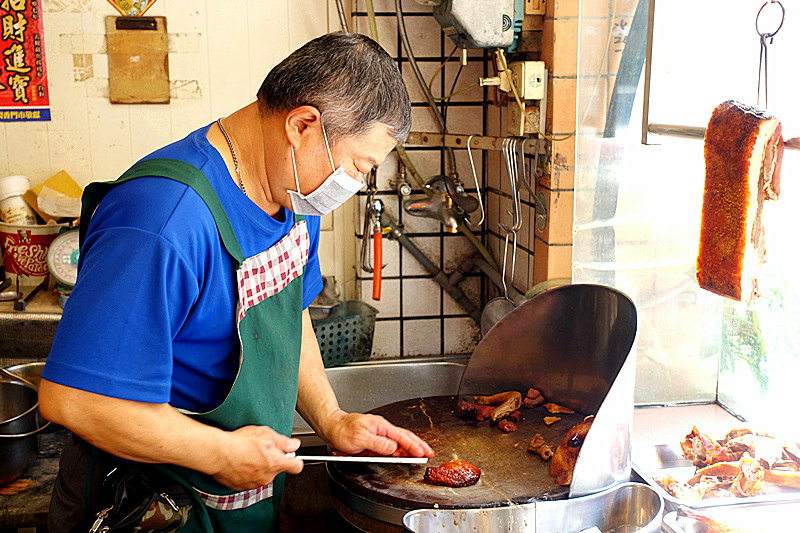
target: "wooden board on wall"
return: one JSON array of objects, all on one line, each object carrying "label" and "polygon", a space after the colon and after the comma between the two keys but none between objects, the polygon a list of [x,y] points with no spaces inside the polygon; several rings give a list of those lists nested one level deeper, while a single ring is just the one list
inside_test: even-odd
[{"label": "wooden board on wall", "polygon": [[139,104],[170,103],[167,29],[165,17],[120,17],[108,16],[106,20],[106,30],[108,49],[109,87],[109,96],[111,103],[130,104]]}]

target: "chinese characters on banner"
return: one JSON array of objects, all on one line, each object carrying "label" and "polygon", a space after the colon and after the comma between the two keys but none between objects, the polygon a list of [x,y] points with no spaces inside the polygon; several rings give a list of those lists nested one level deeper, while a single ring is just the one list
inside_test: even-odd
[{"label": "chinese characters on banner", "polygon": [[121,15],[130,17],[143,16],[146,11],[154,4],[156,0],[107,0]]},{"label": "chinese characters on banner", "polygon": [[45,59],[41,0],[0,0],[0,52],[0,122],[19,121],[50,121],[49,96]]}]

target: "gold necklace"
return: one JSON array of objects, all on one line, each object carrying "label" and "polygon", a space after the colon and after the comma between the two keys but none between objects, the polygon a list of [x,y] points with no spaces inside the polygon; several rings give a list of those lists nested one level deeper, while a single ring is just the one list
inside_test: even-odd
[{"label": "gold necklace", "polygon": [[222,123],[222,118],[219,118],[217,122],[219,127],[225,138],[231,152],[232,158],[234,163],[235,171],[237,175],[239,187],[245,195],[249,197],[247,193],[246,188],[243,182],[237,157],[231,140]]}]

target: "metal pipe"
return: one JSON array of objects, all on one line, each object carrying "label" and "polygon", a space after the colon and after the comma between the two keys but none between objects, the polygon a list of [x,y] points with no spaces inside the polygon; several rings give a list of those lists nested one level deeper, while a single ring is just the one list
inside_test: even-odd
[{"label": "metal pipe", "polygon": [[337,9],[342,27],[342,30],[347,33],[349,33],[349,30],[344,9],[342,2],[342,0],[336,0]]},{"label": "metal pipe", "polygon": [[[648,124],[648,132],[654,134],[675,137],[698,139],[704,139],[706,129],[702,127],[698,127],[678,125],[673,125],[654,123]],[[800,150],[800,136],[784,140],[784,148],[794,150]]]},{"label": "metal pipe", "polygon": [[395,220],[384,211],[381,215],[381,223],[384,228],[390,228],[389,237],[396,240],[409,251],[414,258],[432,275],[432,279],[438,283],[477,323],[480,323],[481,312],[467,297],[463,291],[458,287],[451,284],[448,275],[431,262],[423,252],[399,229]]}]

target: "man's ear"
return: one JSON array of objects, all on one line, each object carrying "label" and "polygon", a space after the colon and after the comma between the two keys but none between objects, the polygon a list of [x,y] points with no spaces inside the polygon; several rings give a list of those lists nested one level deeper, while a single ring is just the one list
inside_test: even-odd
[{"label": "man's ear", "polygon": [[[285,130],[289,143],[297,150],[304,141],[312,142],[316,145],[320,141],[315,137],[318,135],[311,126],[321,122],[321,115],[319,110],[312,106],[305,105],[292,109],[287,113],[284,124]],[[309,139],[309,137],[314,137],[314,139]]]}]

